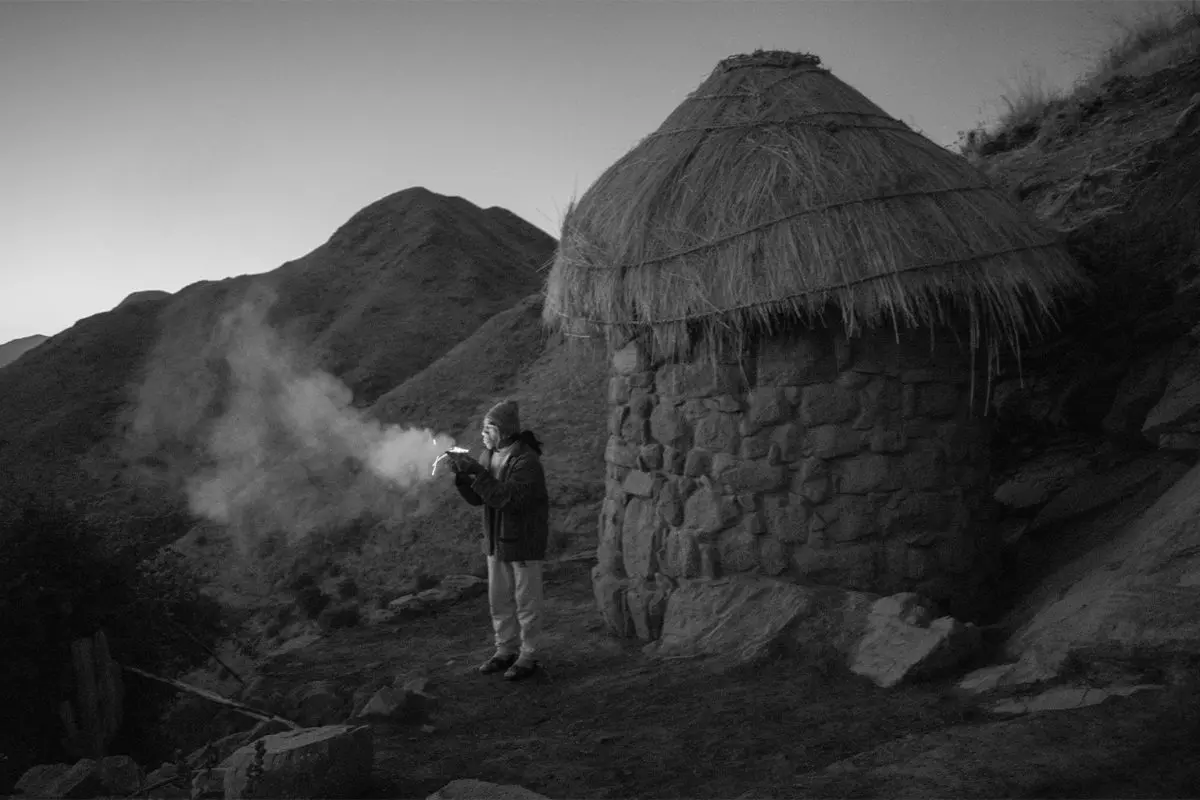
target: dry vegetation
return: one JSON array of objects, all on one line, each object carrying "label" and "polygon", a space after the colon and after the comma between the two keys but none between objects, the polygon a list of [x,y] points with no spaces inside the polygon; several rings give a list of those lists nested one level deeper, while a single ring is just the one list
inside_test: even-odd
[{"label": "dry vegetation", "polygon": [[1028,71],[998,99],[1002,109],[994,125],[961,132],[957,148],[962,155],[976,159],[1024,146],[1037,139],[1044,121],[1057,116],[1069,127],[1088,112],[1106,85],[1120,77],[1139,78],[1182,63],[1200,54],[1200,8],[1194,0],[1182,3],[1158,4],[1131,23],[1117,22],[1120,33],[1102,53],[1087,73],[1069,90],[1064,92],[1049,87],[1041,73]]}]

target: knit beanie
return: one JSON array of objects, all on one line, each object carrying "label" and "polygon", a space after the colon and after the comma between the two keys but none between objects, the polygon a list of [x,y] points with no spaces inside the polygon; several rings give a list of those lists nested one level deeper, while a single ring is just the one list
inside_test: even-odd
[{"label": "knit beanie", "polygon": [[520,431],[520,425],[517,400],[505,400],[492,407],[487,413],[484,420],[485,424],[489,422],[496,426],[500,440],[503,441],[517,435]]}]

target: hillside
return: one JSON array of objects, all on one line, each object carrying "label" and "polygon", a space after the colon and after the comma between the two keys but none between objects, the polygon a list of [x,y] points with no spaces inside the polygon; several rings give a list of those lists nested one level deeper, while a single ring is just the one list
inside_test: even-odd
[{"label": "hillside", "polygon": [[76,468],[79,457],[90,452],[91,473],[112,504],[127,503],[134,490],[125,485],[132,479],[144,495],[176,492],[200,462],[206,427],[222,407],[227,355],[239,345],[224,336],[229,314],[249,303],[263,308],[266,325],[307,369],[327,371],[350,387],[355,405],[364,406],[438,358],[490,317],[537,289],[538,268],[552,253],[554,241],[533,226],[500,209],[481,209],[465,200],[414,188],[385,197],[355,214],[316,250],[269,273],[196,283],[172,295],[158,292],[136,293],[113,310],[85,319],[0,375],[0,393],[6,400],[0,415],[0,462],[11,465],[8,486],[39,487],[48,475],[69,495],[81,491],[78,482],[58,478]]},{"label": "hillside", "polygon": [[34,335],[13,340],[0,345],[0,368],[14,361],[26,352],[36,347],[49,338],[42,335]]}]

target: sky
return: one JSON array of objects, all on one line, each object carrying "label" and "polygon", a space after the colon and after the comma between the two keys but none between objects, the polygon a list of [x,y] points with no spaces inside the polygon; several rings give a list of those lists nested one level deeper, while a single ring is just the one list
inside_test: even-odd
[{"label": "sky", "polygon": [[268,271],[314,249],[364,205],[412,185],[465,198],[482,207],[501,205],[555,236],[566,205],[671,112],[723,57],[760,48],[813,52],[841,79],[939,144],[951,144],[959,131],[995,117],[1001,95],[1026,78],[1066,89],[1086,71],[1118,25],[1148,11],[1153,1],[977,0],[775,0],[477,0],[318,1],[0,0],[0,343],[31,334],[54,335],[86,316],[109,310],[132,292],[153,289],[174,292],[194,282]]}]

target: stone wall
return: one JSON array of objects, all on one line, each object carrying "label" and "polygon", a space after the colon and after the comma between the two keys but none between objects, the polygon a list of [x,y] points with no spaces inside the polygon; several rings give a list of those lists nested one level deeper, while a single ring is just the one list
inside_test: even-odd
[{"label": "stone wall", "polygon": [[804,582],[879,593],[915,590],[936,598],[972,571],[977,555],[970,513],[982,497],[988,461],[981,415],[971,409],[970,363],[967,348],[932,338],[928,330],[903,333],[900,343],[890,330],[851,339],[825,331],[760,342],[737,363],[651,363],[636,340],[614,354],[608,392],[610,414],[606,482],[596,573],[633,583],[665,576],[678,580],[752,572]]}]

